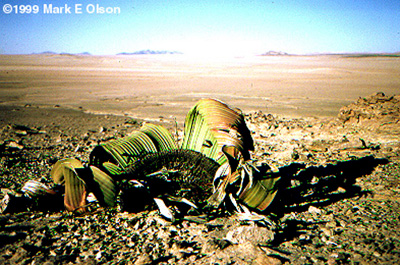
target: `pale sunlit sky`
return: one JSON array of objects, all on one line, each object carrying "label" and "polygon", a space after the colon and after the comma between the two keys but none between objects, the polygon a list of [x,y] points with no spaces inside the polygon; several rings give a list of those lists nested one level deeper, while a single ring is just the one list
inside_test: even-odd
[{"label": "pale sunlit sky", "polygon": [[[271,50],[297,54],[324,53],[369,52],[400,52],[400,0],[302,0],[242,1],[236,0],[224,1],[154,0],[106,1],[55,1],[39,0],[33,1],[17,0],[1,0],[0,19],[0,54],[26,54],[50,51],[58,53],[78,53],[87,52],[97,55],[106,55],[150,49],[157,50],[179,51],[186,54],[215,55],[219,54],[232,55],[262,54]],[[70,7],[69,12],[61,14],[48,14],[44,5]],[[116,12],[111,14],[98,14],[93,8],[97,3],[102,7],[116,7]],[[37,14],[21,14],[22,5],[38,5]],[[76,3],[81,8],[80,13],[75,10]]]}]

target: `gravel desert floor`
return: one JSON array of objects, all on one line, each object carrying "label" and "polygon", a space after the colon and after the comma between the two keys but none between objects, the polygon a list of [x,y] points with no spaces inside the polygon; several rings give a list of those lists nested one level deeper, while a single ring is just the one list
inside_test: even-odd
[{"label": "gravel desert floor", "polygon": [[[182,134],[184,116],[192,105],[202,97],[219,98],[243,110],[255,143],[253,158],[279,169],[282,181],[273,203],[263,212],[275,225],[266,227],[254,222],[239,220],[237,215],[220,216],[204,223],[183,219],[172,223],[162,218],[154,206],[137,213],[122,212],[119,208],[99,209],[91,214],[77,216],[65,211],[62,203],[53,210],[17,210],[9,205],[0,216],[0,263],[5,264],[398,264],[400,259],[400,123],[399,70],[396,58],[300,57],[278,57],[252,59],[252,71],[244,58],[235,60],[235,65],[198,61],[197,66],[186,67],[187,62],[142,58],[133,62],[125,57],[102,58],[103,70],[98,70],[98,59],[64,55],[32,55],[16,57],[1,56],[0,121],[0,186],[2,203],[7,193],[18,192],[27,180],[38,179],[51,186],[50,170],[58,159],[76,157],[83,161],[88,161],[90,151],[98,144],[127,135],[148,121],[163,124],[179,138]],[[33,57],[46,58],[41,66]],[[121,60],[121,69],[114,69],[116,60]],[[74,66],[77,60],[82,60],[77,71]],[[129,86],[138,87],[133,96]],[[135,67],[142,62],[142,71]],[[83,86],[93,83],[90,89]]]}]

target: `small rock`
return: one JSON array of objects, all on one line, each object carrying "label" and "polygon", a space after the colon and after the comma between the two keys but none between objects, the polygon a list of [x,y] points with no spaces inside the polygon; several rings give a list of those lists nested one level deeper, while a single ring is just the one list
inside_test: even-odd
[{"label": "small rock", "polygon": [[28,134],[27,131],[21,130],[16,130],[15,133],[16,135],[21,136],[26,136]]},{"label": "small rock", "polygon": [[78,144],[76,148],[74,150],[75,154],[76,152],[80,152],[84,151],[84,148]]},{"label": "small rock", "polygon": [[26,259],[27,255],[29,254],[27,250],[25,250],[25,248],[20,247],[19,249],[18,247],[15,253],[11,258],[9,261],[12,264],[17,264],[21,262]]},{"label": "small rock", "polygon": [[272,256],[262,255],[258,255],[255,260],[253,260],[252,264],[256,264],[260,265],[264,264],[275,265],[279,265],[283,263],[277,258],[271,257]]},{"label": "small rock", "polygon": [[234,244],[240,243],[251,242],[255,244],[261,244],[259,245],[265,244],[272,241],[274,238],[274,232],[264,227],[248,226],[242,226],[235,229],[229,231],[226,236],[226,240],[227,240]]},{"label": "small rock", "polygon": [[317,208],[313,206],[311,206],[308,208],[308,212],[312,214],[319,214],[323,211],[322,210]]},{"label": "small rock", "polygon": [[333,233],[332,230],[326,228],[322,228],[321,230],[323,234],[327,236],[328,237],[332,237]]},{"label": "small rock", "polygon": [[340,234],[344,231],[342,227],[335,227],[334,230],[335,235],[336,234]]},{"label": "small rock", "polygon": [[21,150],[25,147],[22,145],[21,145],[14,141],[9,141],[6,145],[7,147],[11,149],[16,149]]},{"label": "small rock", "polygon": [[[2,198],[0,201],[0,214],[2,214],[7,208],[9,204],[10,200],[10,195],[7,193],[3,194],[5,195],[2,194],[3,197]],[[2,190],[3,192],[3,189]]]},{"label": "small rock", "polygon": [[81,136],[82,140],[87,141],[89,138],[90,137],[88,133],[86,133]]},{"label": "small rock", "polygon": [[299,237],[299,241],[305,243],[310,241],[310,236],[306,234],[301,234]]},{"label": "small rock", "polygon": [[333,228],[337,226],[336,221],[330,221],[326,223],[325,227],[329,228]]},{"label": "small rock", "polygon": [[327,262],[328,265],[332,265],[339,264],[337,263],[335,258],[329,258]]}]

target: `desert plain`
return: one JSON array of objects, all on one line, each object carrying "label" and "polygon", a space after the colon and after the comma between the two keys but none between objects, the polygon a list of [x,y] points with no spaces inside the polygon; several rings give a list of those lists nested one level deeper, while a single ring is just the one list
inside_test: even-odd
[{"label": "desert plain", "polygon": [[387,95],[393,95],[400,92],[400,73],[398,57],[363,57],[338,55],[292,56],[260,56],[236,58],[211,58],[190,57],[183,55],[132,55],[100,56],[40,54],[36,55],[0,55],[0,104],[4,105],[59,106],[65,108],[78,109],[91,113],[126,115],[130,117],[153,120],[166,119],[171,120],[175,118],[182,123],[187,112],[198,99],[205,98],[217,98],[246,112],[259,110],[274,114],[299,117],[309,116],[335,116],[340,108],[356,100],[376,92],[383,92]]},{"label": "desert plain", "polygon": [[[0,55],[0,264],[399,264],[400,255],[400,57],[352,55],[268,56],[232,58],[203,58],[180,55],[129,55],[99,56],[60,54],[36,54],[32,55]],[[236,214],[225,214],[201,223],[183,218],[173,223],[162,217],[154,205],[148,205],[145,211],[135,213],[122,211],[119,207],[96,209],[82,217],[66,211],[62,201],[53,201],[57,210],[33,206],[18,208],[4,199],[18,195],[26,181],[33,179],[53,187],[50,171],[56,161],[65,158],[77,158],[87,163],[91,150],[99,144],[126,136],[146,122],[165,125],[178,140],[182,139],[185,115],[200,98],[216,98],[242,110],[255,143],[252,158],[278,169],[281,179],[275,199],[264,212],[257,212],[271,219],[272,225],[266,226],[258,222],[240,219]]]}]

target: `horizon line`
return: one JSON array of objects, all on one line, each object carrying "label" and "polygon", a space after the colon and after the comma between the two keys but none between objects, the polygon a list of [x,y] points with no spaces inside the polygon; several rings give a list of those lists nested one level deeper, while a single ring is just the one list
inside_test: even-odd
[{"label": "horizon line", "polygon": [[[86,56],[115,56],[122,55],[120,56],[149,55],[177,55],[194,56],[199,55],[202,53],[197,54],[193,53],[186,53],[178,51],[162,50],[156,50],[147,49],[131,52],[120,52],[113,54],[93,54],[89,52],[81,52],[75,53],[65,52],[61,52],[45,51],[41,52],[21,53],[0,53],[0,55],[63,55]],[[234,54],[230,55],[222,54],[219,56],[228,57],[238,57],[261,56],[304,56],[327,55],[396,55],[400,56],[400,51],[394,52],[323,52],[301,53],[290,53],[279,51],[275,51],[271,50],[266,52],[257,54],[237,55]],[[219,55],[211,54],[214,56],[218,56]]]}]

